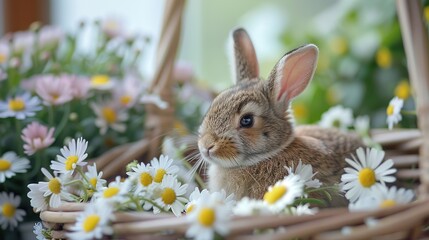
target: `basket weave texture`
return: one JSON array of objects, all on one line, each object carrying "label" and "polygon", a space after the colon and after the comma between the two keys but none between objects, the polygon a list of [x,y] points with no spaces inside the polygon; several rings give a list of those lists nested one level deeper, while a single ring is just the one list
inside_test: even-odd
[{"label": "basket weave texture", "polygon": [[[263,216],[235,217],[231,220],[229,239],[287,239],[291,238],[312,239],[429,239],[429,234],[425,229],[429,222],[429,67],[429,54],[427,31],[423,21],[422,8],[418,0],[397,0],[397,9],[407,57],[410,78],[416,99],[419,129],[397,130],[389,131],[382,129],[372,129],[371,134],[373,140],[381,145],[386,153],[386,157],[394,160],[394,165],[398,170],[396,174],[399,186],[415,189],[418,193],[418,199],[412,203],[369,212],[349,212],[347,208],[324,209],[311,216]],[[145,139],[115,148],[95,160],[107,178],[122,174],[129,161],[136,158],[150,159],[158,155],[161,143],[161,136],[170,131],[172,126],[174,109],[161,110],[149,105]],[[116,236],[122,239],[176,239],[184,236],[189,225],[184,218],[165,214],[156,215],[146,212],[117,212],[113,228]],[[164,21],[159,45],[157,69],[151,90],[159,95],[173,107],[171,74],[180,35],[181,18],[185,0],[168,0],[166,3]],[[85,207],[86,203],[67,203],[58,208],[45,210],[39,215],[45,225],[53,229],[53,238],[64,238],[65,234]],[[256,235],[253,234],[255,229],[273,228],[284,227],[285,231],[279,230]],[[377,225],[366,224],[370,219],[376,219]],[[346,227],[348,234],[343,234]]]}]

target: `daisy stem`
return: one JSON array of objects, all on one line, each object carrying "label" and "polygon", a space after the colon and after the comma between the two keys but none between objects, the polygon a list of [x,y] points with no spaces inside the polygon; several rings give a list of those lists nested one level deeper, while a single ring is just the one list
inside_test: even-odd
[{"label": "daisy stem", "polygon": [[77,172],[82,176],[86,183],[90,185],[90,182],[86,175],[83,173],[81,166],[77,166],[76,169]]},{"label": "daisy stem", "polygon": [[400,112],[404,115],[417,115],[417,112],[415,111],[411,111],[403,110]]},{"label": "daisy stem", "polygon": [[49,120],[49,125],[53,127],[54,125],[55,127],[54,116],[54,107],[53,105],[49,107],[48,114],[49,119],[48,122]]},{"label": "daisy stem", "polygon": [[65,109],[61,120],[57,128],[56,129],[54,138],[57,138],[62,131],[66,124],[69,117],[70,109],[70,104],[66,104],[65,107]]},{"label": "daisy stem", "polygon": [[130,196],[131,201],[135,204],[138,211],[143,211],[143,209],[137,198],[136,198],[132,196]]},{"label": "daisy stem", "polygon": [[69,182],[62,184],[65,186],[67,186],[72,185],[77,183],[78,184],[84,186],[84,185],[81,180],[77,179],[76,179],[74,180],[73,180]]},{"label": "daisy stem", "polygon": [[309,193],[316,192],[326,190],[336,190],[339,188],[336,186],[324,186],[326,187],[321,187],[308,190],[304,191],[307,193]]},{"label": "daisy stem", "polygon": [[21,134],[21,129],[22,131],[20,120],[19,121],[16,117],[15,119],[15,125],[17,136],[18,146],[21,146],[19,147],[18,147],[20,155],[24,155],[23,148],[23,141],[20,136]]},{"label": "daisy stem", "polygon": [[163,207],[160,206],[150,199],[149,199],[142,197],[142,200],[146,201],[153,205],[155,207],[159,209],[160,209],[161,212],[167,212],[169,211],[165,211]]},{"label": "daisy stem", "polygon": [[41,168],[42,162],[43,160],[41,158],[41,154],[40,152],[36,152],[35,155],[35,165],[31,171],[28,175],[29,178],[32,178],[39,173]]}]

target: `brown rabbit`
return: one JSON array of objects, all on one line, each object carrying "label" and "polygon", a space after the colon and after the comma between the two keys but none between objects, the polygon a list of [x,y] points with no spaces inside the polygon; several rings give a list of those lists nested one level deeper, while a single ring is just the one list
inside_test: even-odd
[{"label": "brown rabbit", "polygon": [[324,129],[317,126],[306,126],[294,128],[290,120],[292,116],[288,110],[292,99],[301,93],[309,83],[315,71],[318,54],[318,48],[311,44],[300,47],[284,55],[271,72],[267,81],[263,81],[260,77],[256,55],[251,40],[244,29],[237,29],[233,33],[236,74],[236,85],[222,92],[214,100],[202,122],[199,131],[198,147],[203,160],[209,163],[208,178],[210,189],[216,191],[224,188],[227,193],[234,193],[237,199],[247,196],[253,198],[262,198],[268,187],[284,177],[287,173],[284,166],[297,166],[300,158],[304,164],[311,164],[317,173],[316,177],[324,184],[338,184],[345,165],[345,159],[359,147],[363,146],[361,139],[354,135],[334,129]]}]

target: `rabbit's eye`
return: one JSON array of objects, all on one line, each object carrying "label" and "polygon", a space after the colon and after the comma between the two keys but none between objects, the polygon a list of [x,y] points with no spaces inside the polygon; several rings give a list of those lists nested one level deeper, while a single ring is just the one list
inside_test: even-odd
[{"label": "rabbit's eye", "polygon": [[253,126],[254,120],[253,115],[248,114],[243,116],[242,116],[240,120],[240,127],[247,128],[249,128]]}]

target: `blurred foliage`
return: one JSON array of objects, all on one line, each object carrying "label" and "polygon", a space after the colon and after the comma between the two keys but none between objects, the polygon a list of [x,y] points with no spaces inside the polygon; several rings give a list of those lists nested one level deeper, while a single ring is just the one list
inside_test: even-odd
[{"label": "blurred foliage", "polygon": [[[292,35],[285,29],[282,38],[283,44],[289,49],[297,47],[297,43],[305,43],[310,42],[316,44],[320,49],[318,67],[310,87],[303,94],[294,101],[293,106],[297,121],[301,123],[314,123],[319,121],[321,114],[332,106],[340,104],[352,108],[355,115],[370,115],[372,128],[386,127],[386,108],[390,100],[397,94],[408,95],[404,92],[409,87],[406,60],[398,18],[396,14],[396,6],[394,2],[387,0],[380,1],[340,1],[318,15],[314,17],[312,26],[301,30],[302,34]],[[412,115],[405,115],[399,127],[416,127],[416,117]],[[406,97],[403,110],[415,110],[413,97]],[[427,7],[424,12],[429,16]],[[424,1],[426,6],[428,1]]]}]

